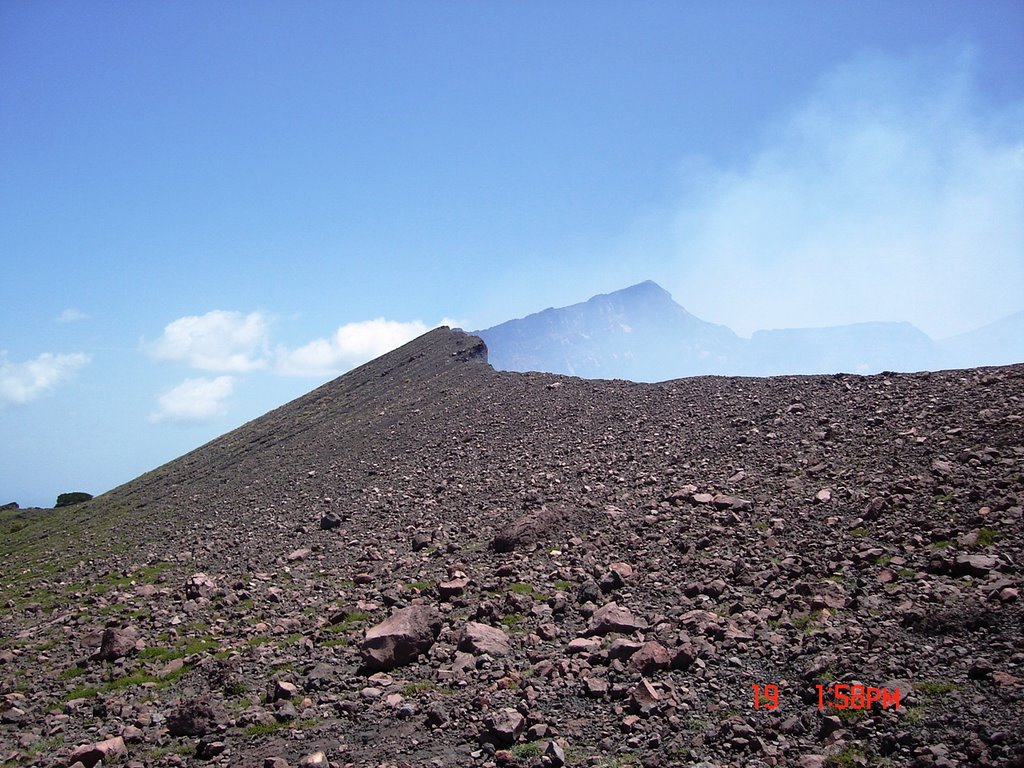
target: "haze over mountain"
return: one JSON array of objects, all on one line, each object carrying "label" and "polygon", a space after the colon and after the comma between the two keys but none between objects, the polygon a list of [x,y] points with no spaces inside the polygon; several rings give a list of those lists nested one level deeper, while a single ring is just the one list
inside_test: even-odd
[{"label": "haze over mountain", "polygon": [[785,374],[872,373],[1008,364],[1024,360],[1024,311],[967,334],[937,342],[908,322],[866,322],[832,327],[759,330],[746,340],[727,327],[703,321],[675,302],[669,293],[652,281],[645,282],[566,307],[549,309],[475,332],[489,345],[491,363],[500,370],[552,372],[590,378],[619,378],[644,382],[664,381],[687,376],[710,374],[764,376]]}]

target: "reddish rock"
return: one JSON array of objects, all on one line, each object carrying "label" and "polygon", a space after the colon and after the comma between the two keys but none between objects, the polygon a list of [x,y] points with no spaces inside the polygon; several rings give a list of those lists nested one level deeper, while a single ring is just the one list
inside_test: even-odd
[{"label": "reddish rock", "polygon": [[436,609],[423,605],[414,605],[409,607],[397,610],[385,621],[367,630],[361,645],[361,651],[368,667],[372,669],[388,670],[415,661],[418,655],[429,650],[439,634],[442,624],[441,618]]},{"label": "reddish rock", "polygon": [[590,620],[589,634],[605,635],[611,632],[631,633],[638,630],[647,628],[647,624],[644,620],[634,617],[631,611],[626,608],[618,606],[616,602],[610,602],[595,611]]},{"label": "reddish rock", "polygon": [[572,639],[566,646],[565,651],[567,655],[571,655],[583,653],[588,653],[597,650],[601,645],[601,641],[595,638],[580,637]]},{"label": "reddish rock", "polygon": [[513,745],[525,727],[525,718],[515,709],[505,707],[487,716],[486,723],[487,729],[486,734],[495,745],[501,747],[509,747]]},{"label": "reddish rock", "polygon": [[630,691],[630,701],[635,708],[640,711],[646,713],[659,705],[661,697],[648,680],[643,680],[637,686]]},{"label": "reddish rock", "polygon": [[187,599],[197,599],[203,597],[208,597],[216,590],[216,585],[213,580],[204,573],[195,573],[186,581],[185,588],[185,595]]},{"label": "reddish rock", "polygon": [[643,674],[670,667],[671,658],[667,649],[655,640],[646,643],[629,658],[628,669]]},{"label": "reddish rock", "polygon": [[643,644],[635,641],[624,638],[617,638],[612,643],[608,650],[609,658],[623,660],[630,658],[635,653],[643,647]]},{"label": "reddish rock", "polygon": [[537,542],[559,527],[560,523],[564,522],[564,512],[557,510],[553,510],[542,507],[539,511],[522,516],[501,530],[494,538],[491,543],[491,548],[497,552],[509,552]]},{"label": "reddish rock", "polygon": [[229,719],[220,703],[208,697],[183,700],[178,706],[167,715],[167,728],[171,736],[183,736],[200,737],[216,731],[228,723]]},{"label": "reddish rock", "polygon": [[1002,671],[996,671],[991,674],[992,679],[997,685],[1009,687],[1015,687],[1021,685],[1021,680],[1009,673]]},{"label": "reddish rock", "polygon": [[461,596],[470,582],[469,578],[457,578],[442,582],[438,586],[439,594],[442,600],[447,600],[453,597]]},{"label": "reddish rock", "polygon": [[508,635],[501,629],[477,622],[468,622],[462,633],[459,644],[459,650],[475,654],[488,654],[494,656],[502,656],[508,654],[510,650],[510,643]]},{"label": "reddish rock", "polygon": [[748,500],[726,494],[718,493],[713,498],[711,502],[716,509],[723,510],[728,509],[736,511],[752,511],[753,507],[753,503]]},{"label": "reddish rock", "polygon": [[991,555],[971,554],[963,554],[957,556],[953,565],[953,574],[960,576],[968,575],[975,576],[986,576],[989,572],[998,568],[999,562],[997,558]]},{"label": "reddish rock", "polygon": [[87,768],[92,768],[102,761],[108,763],[119,756],[127,753],[127,749],[123,738],[119,736],[96,743],[80,746],[73,751],[69,759],[69,765],[80,763]]},{"label": "reddish rock", "polygon": [[104,630],[102,637],[99,652],[95,655],[100,660],[113,661],[119,658],[125,657],[137,651],[138,633],[134,627],[129,626],[121,628],[109,627]]}]

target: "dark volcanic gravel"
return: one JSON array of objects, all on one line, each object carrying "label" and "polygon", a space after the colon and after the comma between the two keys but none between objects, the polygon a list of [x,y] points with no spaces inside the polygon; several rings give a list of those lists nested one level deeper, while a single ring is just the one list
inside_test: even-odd
[{"label": "dark volcanic gravel", "polygon": [[255,766],[801,766],[1024,766],[1024,648],[1019,595],[1024,494],[1024,366],[917,374],[685,379],[652,385],[493,371],[478,338],[440,328],[92,502],[60,510],[4,510],[0,572],[0,765]]}]

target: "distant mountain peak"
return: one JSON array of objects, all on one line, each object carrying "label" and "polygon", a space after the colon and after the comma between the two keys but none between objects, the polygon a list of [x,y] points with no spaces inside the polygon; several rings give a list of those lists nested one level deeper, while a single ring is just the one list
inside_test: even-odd
[{"label": "distant mountain peak", "polygon": [[638,381],[660,381],[694,375],[781,375],[785,374],[870,373],[885,370],[926,370],[940,365],[966,367],[988,364],[1008,364],[1022,360],[1024,313],[1011,316],[971,334],[944,341],[941,348],[924,333],[908,322],[863,322],[823,328],[787,328],[757,331],[748,339],[740,339],[727,326],[709,323],[691,314],[652,279],[568,306],[548,309],[476,332],[488,344],[490,362],[497,370],[550,372],[593,378],[623,378]]},{"label": "distant mountain peak", "polygon": [[652,298],[672,300],[670,293],[652,280],[646,280],[626,288],[593,297],[595,299],[612,296],[642,299],[650,299]]}]

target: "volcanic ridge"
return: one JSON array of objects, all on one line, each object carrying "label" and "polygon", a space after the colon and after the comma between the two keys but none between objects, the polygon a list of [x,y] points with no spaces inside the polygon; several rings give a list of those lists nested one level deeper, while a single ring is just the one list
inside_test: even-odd
[{"label": "volcanic ridge", "polygon": [[1024,655],[1020,587],[1024,486],[1024,365],[927,373],[756,378],[701,377],[649,384],[494,371],[480,338],[442,327],[180,458],[89,502],[56,510],[4,510],[0,519],[0,766],[554,766],[1024,766]]}]

